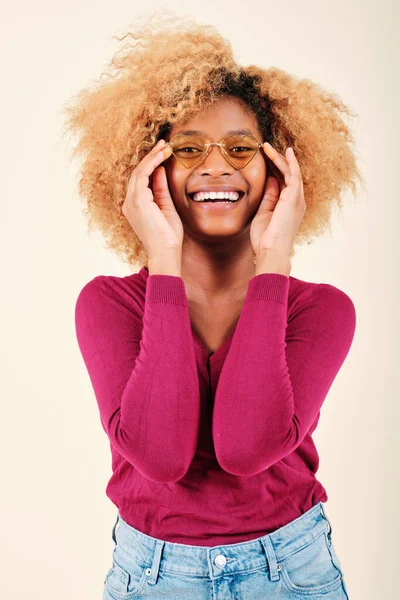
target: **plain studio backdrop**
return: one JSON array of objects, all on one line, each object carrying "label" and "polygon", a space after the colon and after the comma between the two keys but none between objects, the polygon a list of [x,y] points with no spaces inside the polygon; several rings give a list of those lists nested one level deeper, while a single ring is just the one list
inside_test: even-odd
[{"label": "plain studio backdrop", "polygon": [[[101,600],[104,577],[111,564],[112,543],[111,532],[117,511],[104,492],[112,470],[109,443],[101,426],[94,394],[77,345],[74,326],[74,305],[81,287],[98,274],[128,275],[131,271],[113,256],[98,233],[89,236],[77,190],[78,165],[69,163],[69,149],[61,140],[63,104],[76,92],[98,77],[118,46],[115,38],[144,11],[142,3],[123,0],[22,1],[1,6],[1,94],[2,188],[1,397],[2,430],[1,565],[0,597],[9,600]],[[328,394],[314,438],[321,459],[317,476],[328,492],[327,510],[334,529],[334,539],[352,600],[394,600],[398,574],[398,497],[399,491],[398,312],[399,152],[398,9],[396,1],[269,1],[168,1],[167,10],[213,25],[232,43],[236,58],[242,65],[277,66],[301,77],[309,78],[337,93],[359,116],[353,127],[367,190],[348,202],[345,211],[334,219],[332,233],[299,250],[292,263],[292,275],[305,280],[331,283],[347,292],[356,306],[357,326],[351,350]],[[148,1],[145,9],[150,13],[162,4]]]}]

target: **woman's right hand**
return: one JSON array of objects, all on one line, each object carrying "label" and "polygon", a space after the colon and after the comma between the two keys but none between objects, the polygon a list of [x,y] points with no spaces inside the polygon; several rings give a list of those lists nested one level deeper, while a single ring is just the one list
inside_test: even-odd
[{"label": "woman's right hand", "polygon": [[[166,142],[162,138],[139,163],[132,172],[129,182],[126,197],[121,210],[131,226],[142,242],[146,250],[149,259],[163,257],[166,250],[181,251],[184,231],[182,223],[176,210],[169,191],[165,168],[158,165],[172,154],[169,146],[165,146]],[[149,186],[150,177],[153,173],[152,191]]]}]

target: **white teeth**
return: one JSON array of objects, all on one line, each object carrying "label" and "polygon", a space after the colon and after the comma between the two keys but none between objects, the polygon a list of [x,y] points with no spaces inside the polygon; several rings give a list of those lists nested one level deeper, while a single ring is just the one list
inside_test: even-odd
[{"label": "white teeth", "polygon": [[214,192],[201,192],[195,193],[193,199],[196,201],[202,201],[210,199],[217,199],[234,201],[238,200],[240,196],[239,192]]}]

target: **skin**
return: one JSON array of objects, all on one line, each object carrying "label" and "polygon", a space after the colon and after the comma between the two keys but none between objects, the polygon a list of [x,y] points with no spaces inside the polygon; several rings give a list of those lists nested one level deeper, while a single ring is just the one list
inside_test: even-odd
[{"label": "skin", "polygon": [[[224,158],[218,147],[213,147],[206,160],[193,168],[186,169],[172,155],[164,162],[169,190],[176,210],[182,222],[184,230],[181,267],[182,277],[188,289],[199,298],[226,298],[231,292],[245,296],[249,281],[255,274],[255,267],[253,261],[253,249],[250,237],[250,227],[264,194],[268,168],[268,160],[263,148],[259,150],[247,166],[242,169],[236,169]],[[176,134],[189,129],[195,129],[203,132],[210,141],[220,141],[230,129],[248,128],[260,142],[264,142],[256,120],[253,114],[245,111],[240,102],[233,98],[223,98],[210,105],[198,116],[183,124],[176,124],[165,139],[169,141]],[[201,208],[188,198],[187,192],[209,185],[228,185],[247,192],[237,206],[232,206],[224,213]]]}]

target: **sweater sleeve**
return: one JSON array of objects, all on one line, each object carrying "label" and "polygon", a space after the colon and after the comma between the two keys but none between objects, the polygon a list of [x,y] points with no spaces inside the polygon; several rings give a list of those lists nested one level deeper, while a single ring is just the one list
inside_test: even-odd
[{"label": "sweater sleeve", "polygon": [[325,398],[350,349],[355,331],[356,315],[353,303],[345,293],[329,284],[317,284],[297,304],[287,319],[289,277],[274,272],[256,275],[250,280],[244,304],[217,386],[214,403],[212,428],[215,451],[220,467],[233,475],[250,476],[259,473],[294,451],[304,438],[316,419]]},{"label": "sweater sleeve", "polygon": [[200,395],[186,293],[182,278],[174,276],[156,274],[148,276],[143,317],[138,316],[132,306],[132,300],[111,278],[104,276],[95,277],[81,291],[75,304],[75,325],[78,344],[88,372],[97,401],[102,425],[111,443],[121,455],[148,479],[159,482],[174,482],[183,477],[191,463],[197,446],[200,417]]}]

